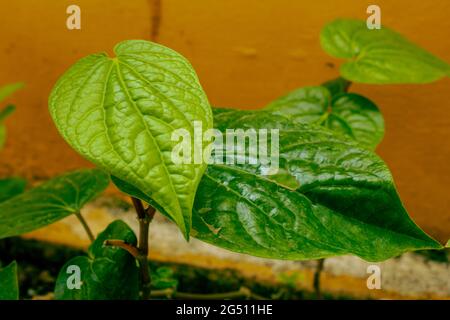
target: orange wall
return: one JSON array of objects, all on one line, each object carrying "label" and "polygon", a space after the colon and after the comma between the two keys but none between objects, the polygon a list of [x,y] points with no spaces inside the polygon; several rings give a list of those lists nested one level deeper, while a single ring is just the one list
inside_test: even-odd
[{"label": "orange wall", "polygon": [[[134,38],[153,39],[182,53],[192,62],[213,105],[256,108],[291,89],[301,86],[318,84],[337,75],[337,61],[323,53],[318,42],[319,31],[326,22],[338,17],[366,18],[365,8],[374,1],[339,0],[304,1],[272,0],[73,0],[2,0],[0,7],[0,84],[23,80],[28,86],[10,100],[18,105],[18,112],[7,122],[10,135],[5,149],[0,155],[0,176],[12,174],[22,175],[30,178],[46,178],[62,171],[88,165],[58,136],[47,111],[47,98],[53,84],[66,68],[82,56],[99,51],[111,51],[114,44],[122,40]],[[385,115],[387,130],[385,139],[378,151],[393,171],[401,196],[414,219],[430,233],[442,240],[450,238],[450,170],[447,165],[450,159],[450,78],[428,85],[382,86],[355,85],[352,89],[368,96],[378,104]],[[419,0],[377,0],[382,10],[382,21],[442,58],[450,62],[450,18],[450,0],[423,1]],[[65,26],[65,9],[70,4],[79,4],[82,11],[82,31],[68,31]]]}]

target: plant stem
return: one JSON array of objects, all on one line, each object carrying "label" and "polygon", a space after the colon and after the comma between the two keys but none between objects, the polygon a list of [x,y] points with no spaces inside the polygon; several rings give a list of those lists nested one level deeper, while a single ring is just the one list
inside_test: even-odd
[{"label": "plant stem", "polygon": [[95,238],[92,232],[83,216],[82,216],[80,212],[75,212],[75,214],[78,219],[82,225],[88,236],[91,242],[92,242],[96,239]]},{"label": "plant stem", "polygon": [[230,292],[220,293],[203,294],[195,293],[190,293],[178,292],[171,288],[163,290],[156,290],[151,293],[151,298],[161,298],[163,297],[179,299],[207,300],[217,300],[230,299],[241,298],[243,297],[248,299],[252,298],[258,300],[266,300],[266,298],[262,297],[251,292],[251,290],[245,287],[241,287],[239,290]]},{"label": "plant stem", "polygon": [[104,245],[107,246],[112,246],[119,247],[125,250],[131,254],[131,255],[137,259],[139,255],[139,252],[138,248],[130,244],[129,244],[122,240],[108,239],[109,240],[105,240]]},{"label": "plant stem", "polygon": [[313,284],[316,296],[316,299],[320,300],[322,297],[320,285],[320,279],[321,273],[323,269],[325,259],[319,259],[318,261],[317,259],[317,264],[316,269],[314,275],[314,280]]},{"label": "plant stem", "polygon": [[146,300],[150,297],[151,289],[151,278],[148,261],[148,249],[149,225],[152,220],[156,210],[150,206],[145,210],[143,206],[142,201],[136,198],[132,197],[132,201],[138,216],[139,223],[139,227],[138,254],[136,258],[139,264],[141,274],[142,296],[143,299]]}]

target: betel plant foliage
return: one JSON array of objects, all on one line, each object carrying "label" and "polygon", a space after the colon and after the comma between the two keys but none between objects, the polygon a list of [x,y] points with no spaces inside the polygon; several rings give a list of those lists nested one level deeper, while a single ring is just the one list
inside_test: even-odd
[{"label": "betel plant foliage", "polygon": [[[49,111],[61,135],[78,152],[99,168],[67,173],[0,202],[0,238],[18,235],[42,227],[74,213],[89,231],[80,211],[82,207],[105,189],[111,179],[120,190],[131,197],[139,220],[139,237],[122,221],[114,221],[98,237],[89,232],[92,241],[87,256],[73,258],[62,268],[56,284],[55,295],[56,299],[145,299],[163,294],[176,297],[176,284],[164,270],[155,270],[152,281],[147,259],[149,225],[156,210],[174,222],[188,241],[192,237],[228,250],[266,258],[298,260],[318,259],[350,253],[369,261],[382,261],[409,251],[444,248],[441,244],[426,234],[412,221],[401,202],[388,166],[373,152],[384,136],[384,120],[376,104],[366,97],[349,91],[352,82],[375,84],[428,83],[450,75],[450,66],[386,27],[379,30],[368,30],[364,22],[353,20],[337,20],[323,27],[320,38],[322,47],[332,56],[346,60],[341,66],[340,77],[320,85],[297,89],[255,111],[211,107],[194,70],[188,61],[175,51],[155,43],[139,40],[123,41],[114,48],[115,58],[103,53],[87,56],[72,66],[57,82],[49,98]],[[193,126],[201,122],[200,135],[213,128],[225,133],[228,129],[279,129],[279,171],[271,175],[260,165],[219,162],[192,162],[174,163],[170,157],[177,142],[170,139],[174,130],[183,129],[193,141],[198,133]],[[71,288],[69,267],[76,265],[81,269],[82,282],[79,288]],[[220,158],[223,150],[212,148],[212,141],[204,141],[201,152],[212,152],[211,157]],[[16,266],[12,264],[1,271],[5,279],[14,279]],[[0,286],[14,289],[18,281],[2,280]],[[194,158],[196,150],[192,149],[189,155]]]}]

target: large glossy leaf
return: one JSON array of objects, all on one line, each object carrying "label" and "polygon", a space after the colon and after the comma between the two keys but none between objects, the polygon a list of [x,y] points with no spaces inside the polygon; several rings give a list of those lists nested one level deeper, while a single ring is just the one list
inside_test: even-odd
[{"label": "large glossy leaf", "polygon": [[[384,120],[377,106],[370,100],[358,94],[344,92],[346,81],[340,81],[316,87],[307,87],[296,90],[274,101],[264,108],[256,111],[218,108],[213,108],[215,126],[219,129],[236,128],[237,123],[242,128],[246,129],[256,127],[270,129],[295,129],[298,124],[321,124],[333,130],[347,135],[370,149],[375,149],[378,143],[382,140],[384,133]],[[333,91],[334,97],[331,99],[329,90]]]},{"label": "large glossy leaf", "polygon": [[17,272],[17,265],[15,261],[14,261],[4,268],[0,268],[0,300],[19,300],[19,290]]},{"label": "large glossy leaf", "polygon": [[353,93],[343,93],[333,98],[331,105],[331,111],[327,119],[324,124],[334,131],[340,132],[349,136],[363,145],[374,150],[384,137],[384,120],[377,106],[370,100],[360,95]]},{"label": "large glossy leaf", "polygon": [[175,164],[171,157],[173,148],[179,142],[171,140],[172,133],[178,129],[188,130],[192,142],[194,138],[194,121],[202,122],[202,131],[212,128],[212,113],[206,96],[192,67],[187,60],[172,50],[157,44],[145,41],[132,40],[119,43],[114,50],[117,57],[111,58],[104,54],[91,55],[79,61],[66,72],[54,87],[49,102],[50,112],[60,132],[69,144],[85,157],[118,178],[134,185],[160,205],[176,222],[187,238],[191,222],[191,213],[195,192],[206,166],[203,162],[199,164]]},{"label": "large glossy leaf", "polygon": [[0,203],[9,199],[15,196],[24,192],[26,185],[26,180],[25,180],[21,178],[17,178],[13,177],[13,178],[0,179]]},{"label": "large glossy leaf", "polygon": [[441,248],[440,244],[429,237],[410,219],[398,196],[388,168],[375,154],[339,134],[322,127],[304,126],[280,131],[280,169],[287,171],[298,180],[299,186],[295,192],[275,181],[271,181],[270,176],[263,176],[259,166],[243,165],[210,165],[199,187],[194,208],[193,221],[193,236],[215,245],[234,251],[263,257],[294,260],[313,259],[344,254],[353,254],[370,261],[380,261],[411,250]]},{"label": "large glossy leaf", "polygon": [[80,170],[65,174],[52,179],[38,186],[1,203],[0,204],[0,239],[6,237],[15,236],[35,230],[57,221],[73,213],[79,212],[84,205],[98,195],[108,186],[109,180],[109,176],[104,172],[98,169],[90,169],[88,170]]},{"label": "large glossy leaf", "polygon": [[389,29],[384,26],[380,29],[368,30],[365,21],[338,19],[325,26],[321,32],[320,38],[323,49],[332,56],[348,60],[340,68],[342,77],[355,82],[380,84],[399,83],[424,83],[431,82],[450,75],[450,65],[409,41],[399,34]]},{"label": "large glossy leaf", "polygon": [[[116,247],[104,246],[104,242],[109,239],[122,240],[127,243],[135,246],[137,242],[136,236],[129,226],[122,221],[118,220],[111,223],[96,239],[89,248],[88,256],[82,256],[76,257],[67,262],[60,271],[56,282],[55,291],[55,298],[61,300],[131,300],[138,299],[139,295],[139,271],[135,259],[126,250]],[[76,279],[75,271],[71,271],[78,267],[80,278]],[[77,280],[81,280],[81,284],[79,288],[73,286]]]}]

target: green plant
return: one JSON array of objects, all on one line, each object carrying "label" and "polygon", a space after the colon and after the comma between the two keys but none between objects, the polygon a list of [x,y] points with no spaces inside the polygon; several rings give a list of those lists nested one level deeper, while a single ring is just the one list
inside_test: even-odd
[{"label": "green plant", "polygon": [[[146,299],[152,296],[151,289],[156,289],[155,297],[176,295],[176,282],[160,280],[169,274],[156,270],[157,281],[152,282],[148,262],[148,228],[156,209],[175,223],[188,241],[190,236],[229,250],[261,257],[297,260],[318,259],[351,253],[369,261],[382,261],[411,250],[442,249],[442,245],[423,232],[409,217],[399,198],[389,169],[373,151],[384,136],[384,120],[377,106],[365,96],[347,92],[352,82],[375,83],[425,83],[450,75],[450,66],[389,29],[367,30],[363,22],[351,20],[336,20],[321,30],[322,47],[333,56],[350,60],[341,66],[341,77],[318,86],[298,89],[256,111],[211,108],[194,70],[187,60],[172,50],[152,42],[135,40],[121,42],[114,49],[116,57],[111,58],[104,54],[91,55],[78,61],[56,83],[49,100],[50,113],[61,135],[74,149],[101,169],[85,170],[63,175],[0,204],[0,238],[20,234],[53,222],[70,214],[76,214],[89,231],[79,212],[82,206],[106,188],[110,175],[113,183],[133,200],[140,226],[138,237],[123,222],[115,221],[93,241],[87,256],[74,258],[61,270],[56,287],[56,299]],[[224,157],[226,146],[212,148],[213,140],[204,141],[200,138],[212,127],[223,133],[230,129],[279,130],[279,169],[274,175],[261,165],[228,163]],[[208,165],[203,161],[175,163],[171,157],[177,142],[170,138],[175,130],[182,130],[193,144],[200,139],[201,150],[188,149],[189,159],[201,159],[204,155],[223,160]],[[80,290],[68,290],[66,268],[77,264],[85,276]],[[221,297],[253,296],[245,288]],[[250,147],[240,151],[251,157]],[[200,131],[195,129],[195,122],[201,123]],[[268,144],[272,146],[277,143],[270,137]],[[177,293],[183,298],[190,294]]]}]

